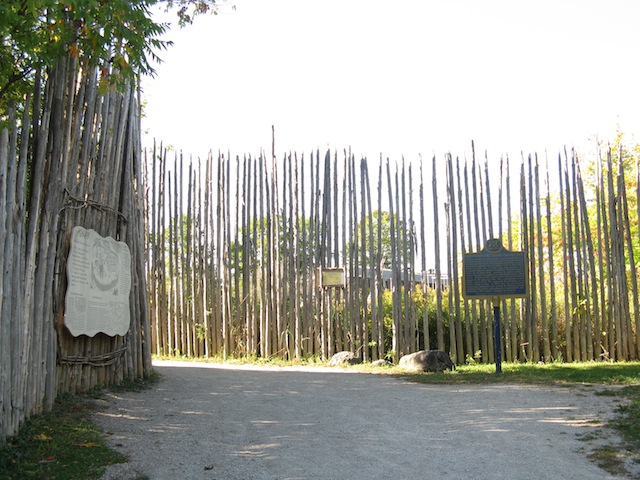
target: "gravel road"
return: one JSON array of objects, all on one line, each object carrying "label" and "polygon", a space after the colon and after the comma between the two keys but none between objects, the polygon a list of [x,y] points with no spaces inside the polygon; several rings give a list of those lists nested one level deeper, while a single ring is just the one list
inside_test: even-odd
[{"label": "gravel road", "polygon": [[93,419],[107,432],[109,444],[128,455],[129,463],[110,466],[103,480],[127,480],[145,476],[152,480],[174,480],[395,479],[592,479],[615,478],[586,458],[599,441],[615,445],[619,440],[600,423],[612,415],[617,399],[593,394],[595,387],[565,388],[513,385],[428,385],[411,383],[390,376],[348,372],[338,368],[268,368],[162,361],[153,363],[163,379],[150,390],[109,395]]}]

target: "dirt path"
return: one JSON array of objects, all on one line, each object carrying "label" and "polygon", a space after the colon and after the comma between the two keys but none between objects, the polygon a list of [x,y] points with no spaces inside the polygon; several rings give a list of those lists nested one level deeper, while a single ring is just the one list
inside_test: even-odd
[{"label": "dirt path", "polygon": [[415,479],[438,478],[465,479],[549,479],[566,478],[593,479],[614,478],[586,458],[594,443],[579,439],[603,431],[597,427],[613,410],[616,401],[610,396],[595,396],[591,387],[577,389],[513,385],[453,386],[414,384],[384,375],[347,373],[339,369],[270,369],[234,367],[200,363],[154,362],[163,380],[148,391],[110,396],[103,410],[95,416],[95,421],[109,433],[109,443],[129,455],[129,464],[111,466],[104,479],[133,479],[142,474],[153,480],[351,479]]}]

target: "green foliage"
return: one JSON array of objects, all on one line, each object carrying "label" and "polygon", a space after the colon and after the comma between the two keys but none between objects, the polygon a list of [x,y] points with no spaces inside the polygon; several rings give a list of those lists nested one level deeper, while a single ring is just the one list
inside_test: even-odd
[{"label": "green foliage", "polygon": [[[112,85],[118,85],[138,74],[154,74],[153,61],[159,61],[157,53],[172,44],[161,38],[168,28],[168,24],[155,22],[152,18],[151,9],[160,0],[3,0],[0,4],[0,35],[4,41],[0,45],[0,110],[4,110],[10,100],[19,100],[31,90],[37,70],[53,66],[58,59],[68,53],[93,67],[98,67],[101,73],[100,86],[105,89]],[[215,9],[215,0],[181,0],[168,2],[168,8],[177,6],[180,25],[191,23],[194,16]]]},{"label": "green foliage", "polygon": [[[417,323],[419,349],[425,348],[423,321],[423,309],[427,308],[427,316],[429,335],[430,348],[434,348],[437,344],[437,308],[436,291],[428,288],[425,294],[420,285],[416,285],[411,293],[410,305],[407,307],[404,292],[404,287],[401,288],[400,296],[401,302],[401,317],[404,319],[409,313],[408,308],[412,308],[415,312]],[[391,352],[392,348],[393,326],[393,296],[391,290],[385,289],[382,294],[383,301],[382,303],[384,350],[386,352]],[[449,333],[449,316],[445,306],[442,313],[443,319],[443,327],[445,334],[445,339],[448,349]],[[449,289],[443,290],[443,302],[446,306],[448,302]],[[371,331],[371,320],[369,317],[369,331]]]},{"label": "green foliage", "polygon": [[179,25],[182,26],[193,23],[193,19],[198,15],[210,12],[217,14],[215,0],[167,0],[167,10],[174,8],[177,8],[177,12],[179,20]]}]

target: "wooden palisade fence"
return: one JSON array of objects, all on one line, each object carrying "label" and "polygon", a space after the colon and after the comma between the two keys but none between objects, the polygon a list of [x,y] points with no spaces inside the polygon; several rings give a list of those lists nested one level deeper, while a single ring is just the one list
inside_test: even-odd
[{"label": "wooden palisade fence", "polygon": [[[0,131],[0,310],[0,438],[15,432],[24,418],[51,406],[58,393],[84,391],[95,386],[115,383],[151,374],[146,274],[139,118],[139,104],[135,86],[130,85],[122,92],[98,93],[98,70],[85,68],[69,55],[38,80],[34,91],[20,104],[13,103],[3,115],[6,121]],[[71,335],[63,323],[66,285],[66,261],[69,251],[71,228],[76,225],[95,230],[100,235],[128,243],[132,261],[132,285],[130,299],[131,326],[126,336],[109,336],[99,333],[93,337]]]},{"label": "wooden palisade fence", "polygon": [[[419,349],[446,349],[459,364],[468,361],[494,362],[493,313],[490,303],[461,298],[461,254],[482,249],[487,238],[500,238],[505,248],[526,252],[530,297],[503,302],[503,361],[533,361],[626,360],[639,358],[639,310],[635,264],[639,250],[637,198],[630,199],[626,191],[637,191],[637,179],[630,178],[632,156],[621,148],[607,151],[592,162],[581,161],[576,152],[561,152],[556,164],[545,157],[542,168],[537,155],[523,156],[517,168],[505,157],[494,170],[487,155],[480,162],[473,147],[470,160],[448,156],[416,164],[402,162],[357,160],[351,152],[273,155],[235,157],[222,153],[195,161],[157,145],[147,152],[150,296],[153,351],[159,355],[240,357],[327,358],[341,349],[356,352],[363,360],[394,359]],[[345,288],[321,288],[318,271],[338,267],[345,268]],[[587,180],[583,174],[584,163],[593,168]],[[434,269],[426,273],[427,256],[434,262]]]}]

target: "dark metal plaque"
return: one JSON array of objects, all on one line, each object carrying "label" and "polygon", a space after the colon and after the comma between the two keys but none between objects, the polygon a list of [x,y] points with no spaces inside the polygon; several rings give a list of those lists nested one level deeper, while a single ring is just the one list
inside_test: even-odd
[{"label": "dark metal plaque", "polygon": [[506,298],[525,297],[527,293],[527,283],[526,266],[524,252],[513,252],[506,250],[498,239],[490,239],[483,250],[477,253],[463,254],[463,295],[467,298]]}]

